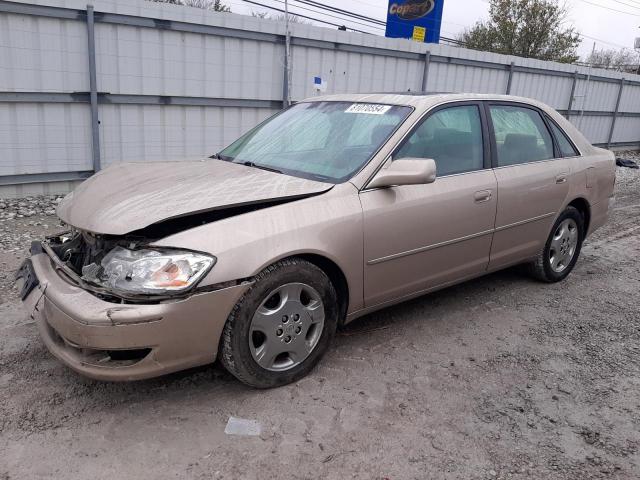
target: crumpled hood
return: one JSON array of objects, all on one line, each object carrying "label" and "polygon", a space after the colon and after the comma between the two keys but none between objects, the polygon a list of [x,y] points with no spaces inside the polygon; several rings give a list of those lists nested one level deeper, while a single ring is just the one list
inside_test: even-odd
[{"label": "crumpled hood", "polygon": [[56,212],[62,221],[76,228],[100,234],[122,235],[168,219],[235,206],[253,204],[268,200],[276,200],[299,197],[323,192],[333,188],[331,184],[304,179],[219,160],[205,159],[199,161],[188,161],[125,163],[110,166],[89,178],[63,199]]}]

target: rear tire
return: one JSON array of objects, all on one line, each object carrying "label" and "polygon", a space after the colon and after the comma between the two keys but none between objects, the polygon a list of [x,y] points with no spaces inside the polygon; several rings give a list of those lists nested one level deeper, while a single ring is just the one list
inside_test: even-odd
[{"label": "rear tire", "polygon": [[530,272],[534,278],[544,282],[551,283],[560,281],[566,278],[573,269],[579,256],[584,238],[584,219],[581,213],[575,208],[570,206],[565,209],[557,219],[542,250],[530,265]]},{"label": "rear tire", "polygon": [[335,334],[339,316],[337,296],[335,289],[327,275],[315,265],[305,260],[294,257],[276,262],[258,274],[253,284],[234,307],[225,324],[222,336],[219,357],[225,368],[243,383],[256,388],[271,388],[294,382],[308,374],[320,360],[328,348]]}]

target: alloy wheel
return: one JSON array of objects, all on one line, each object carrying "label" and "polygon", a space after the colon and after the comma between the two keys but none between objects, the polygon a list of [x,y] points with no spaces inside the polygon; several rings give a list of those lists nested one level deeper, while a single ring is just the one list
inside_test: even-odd
[{"label": "alloy wheel", "polygon": [[317,345],[320,339],[324,325],[325,309],[319,293],[312,287],[303,283],[288,283],[277,288],[266,297],[255,312],[251,321],[249,333],[249,345],[253,358],[262,368],[272,371],[283,371],[291,369],[303,362],[311,353]]},{"label": "alloy wheel", "polygon": [[560,273],[566,269],[570,264],[575,254],[578,243],[578,227],[576,222],[571,218],[567,218],[559,224],[554,233],[550,244],[549,253],[549,257],[551,269],[556,273]]}]

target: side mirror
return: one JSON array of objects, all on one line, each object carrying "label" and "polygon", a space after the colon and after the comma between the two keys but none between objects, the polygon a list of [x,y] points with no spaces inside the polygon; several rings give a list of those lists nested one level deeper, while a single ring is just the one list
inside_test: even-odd
[{"label": "side mirror", "polygon": [[390,162],[389,166],[379,171],[372,181],[368,184],[367,188],[379,188],[404,185],[412,185],[433,183],[436,178],[436,165],[434,159],[412,158],[401,158]]}]

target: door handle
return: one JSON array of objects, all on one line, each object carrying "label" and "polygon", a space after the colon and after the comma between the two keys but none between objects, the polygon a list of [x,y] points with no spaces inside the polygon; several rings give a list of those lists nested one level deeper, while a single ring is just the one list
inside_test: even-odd
[{"label": "door handle", "polygon": [[558,184],[562,184],[567,182],[567,174],[563,173],[556,176],[555,183]]},{"label": "door handle", "polygon": [[474,200],[476,203],[480,203],[485,202],[491,199],[492,194],[491,190],[481,190],[483,191],[479,191],[475,192],[474,196]]}]

